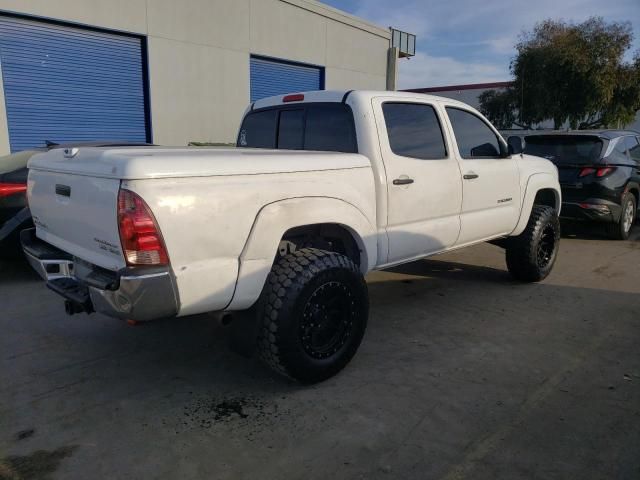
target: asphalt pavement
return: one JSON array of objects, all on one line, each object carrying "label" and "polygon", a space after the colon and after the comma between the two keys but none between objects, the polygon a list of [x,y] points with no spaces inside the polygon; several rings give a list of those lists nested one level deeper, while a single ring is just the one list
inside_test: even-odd
[{"label": "asphalt pavement", "polygon": [[303,387],[276,376],[256,360],[242,358],[227,350],[228,330],[207,315],[134,326],[98,315],[65,315],[61,300],[22,262],[0,262],[0,480],[9,479],[354,479],[640,479],[640,226],[628,242],[613,241],[581,233],[564,236],[556,268],[544,283],[528,285],[513,282],[505,270],[503,250],[484,244],[368,276],[372,310],[367,333],[356,358],[341,374],[319,385]]}]

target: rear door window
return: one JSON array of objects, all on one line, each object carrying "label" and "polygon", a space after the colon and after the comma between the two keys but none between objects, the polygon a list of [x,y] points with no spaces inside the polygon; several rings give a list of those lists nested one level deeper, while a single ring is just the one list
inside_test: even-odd
[{"label": "rear door window", "polygon": [[442,159],[448,157],[440,124],[434,108],[430,105],[406,103],[396,103],[386,102],[382,107],[390,148],[394,154],[424,160]]}]

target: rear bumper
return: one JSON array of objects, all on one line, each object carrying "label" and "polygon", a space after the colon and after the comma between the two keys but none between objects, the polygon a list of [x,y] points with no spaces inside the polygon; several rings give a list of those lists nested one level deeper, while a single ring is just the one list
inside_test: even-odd
[{"label": "rear bumper", "polygon": [[621,214],[621,206],[614,202],[602,199],[587,199],[581,202],[563,202],[561,212],[561,218],[572,220],[593,221],[607,223],[617,222]]},{"label": "rear bumper", "polygon": [[47,283],[48,287],[65,299],[68,313],[91,312],[95,311],[112,317],[140,321],[145,321],[176,316],[178,311],[178,299],[170,271],[167,267],[129,268],[114,272],[106,270],[78,259],[37,238],[34,228],[21,232],[21,242],[26,258],[34,269]]}]

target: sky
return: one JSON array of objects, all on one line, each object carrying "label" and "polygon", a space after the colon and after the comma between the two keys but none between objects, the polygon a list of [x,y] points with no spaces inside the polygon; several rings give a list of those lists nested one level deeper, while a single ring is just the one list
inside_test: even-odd
[{"label": "sky", "polygon": [[[591,16],[601,16],[608,21],[630,21],[634,27],[634,43],[632,50],[640,49],[640,0],[514,0],[510,1],[482,0],[320,0],[324,3],[345,11],[384,27],[390,26],[417,35],[416,56],[409,60],[405,59],[400,60],[399,73],[399,88],[414,88],[502,81],[510,81],[509,64],[515,53],[515,45],[521,32],[531,29],[539,21],[549,18],[580,22]],[[631,59],[632,55],[629,51],[626,58]]]}]

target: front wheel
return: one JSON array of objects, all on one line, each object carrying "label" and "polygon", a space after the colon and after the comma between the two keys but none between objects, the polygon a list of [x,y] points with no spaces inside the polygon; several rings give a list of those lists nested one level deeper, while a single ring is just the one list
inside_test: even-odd
[{"label": "front wheel", "polygon": [[304,383],[316,383],[334,375],[347,365],[354,355],[364,335],[368,316],[368,296],[366,284],[356,265],[347,257],[338,253],[311,248],[302,248],[288,254],[275,262],[258,304],[260,323],[258,351],[261,358],[266,364],[279,373]]},{"label": "front wheel", "polygon": [[535,205],[532,210],[530,218],[526,228],[520,235],[509,239],[506,249],[506,261],[509,272],[515,279],[525,282],[537,282],[546,278],[551,271],[556,260],[560,238],[560,225],[558,215],[552,207]]}]

